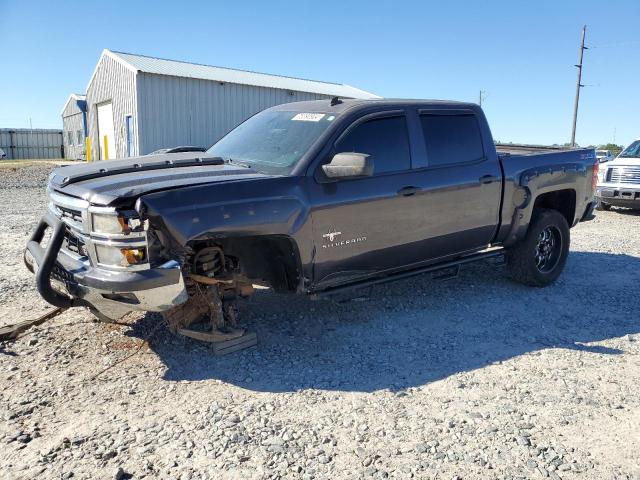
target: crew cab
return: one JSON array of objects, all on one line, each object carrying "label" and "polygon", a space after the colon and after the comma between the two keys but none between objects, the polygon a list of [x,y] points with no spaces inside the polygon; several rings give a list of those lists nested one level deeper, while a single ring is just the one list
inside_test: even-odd
[{"label": "crew cab", "polygon": [[[62,307],[86,306],[101,317],[117,318],[132,310],[178,311],[199,302],[208,295],[216,295],[215,308],[251,292],[251,284],[264,283],[278,291],[320,296],[502,255],[514,280],[540,287],[552,283],[562,272],[569,250],[571,226],[591,218],[598,165],[593,148],[524,155],[498,154],[484,113],[477,104],[446,101],[400,100],[343,100],[337,98],[273,106],[248,119],[203,153],[188,152],[60,167],[51,173],[48,188],[50,207],[27,244],[25,264],[36,273],[37,289],[48,302]],[[41,244],[47,229],[54,231],[46,247]],[[234,310],[221,308],[226,317]]]},{"label": "crew cab", "polygon": [[619,154],[615,160],[608,162],[600,167],[599,179],[596,192],[597,208],[600,210],[609,210],[612,206],[636,209],[640,209],[640,139],[633,142]]}]

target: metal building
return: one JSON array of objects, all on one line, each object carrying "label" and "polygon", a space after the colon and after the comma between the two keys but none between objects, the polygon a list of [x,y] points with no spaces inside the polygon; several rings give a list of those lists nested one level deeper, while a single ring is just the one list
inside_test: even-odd
[{"label": "metal building", "polygon": [[63,124],[63,132],[64,158],[71,159],[86,159],[85,144],[85,140],[88,134],[87,128],[86,105],[86,96],[78,94],[71,94],[68,99],[61,113]]},{"label": "metal building", "polygon": [[62,158],[63,152],[62,131],[55,129],[22,129],[2,128],[0,131],[0,147],[6,155],[6,159],[45,159],[50,158],[57,159]]},{"label": "metal building", "polygon": [[331,98],[337,96],[345,98],[380,98],[373,94],[348,85],[251,72],[104,50],[87,87],[86,98],[88,135],[91,147],[91,159],[121,158],[147,154],[157,149],[185,145],[208,147],[237,125],[260,110],[274,105],[296,101]]}]

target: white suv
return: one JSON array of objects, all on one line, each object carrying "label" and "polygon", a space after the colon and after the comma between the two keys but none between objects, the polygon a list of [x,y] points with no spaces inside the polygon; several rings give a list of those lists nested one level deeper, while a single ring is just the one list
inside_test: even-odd
[{"label": "white suv", "polygon": [[600,167],[599,178],[595,194],[597,202],[597,209],[602,210],[609,210],[611,206],[625,207],[637,209],[640,209],[640,139],[633,142],[619,154],[617,158],[612,161],[606,163]]}]

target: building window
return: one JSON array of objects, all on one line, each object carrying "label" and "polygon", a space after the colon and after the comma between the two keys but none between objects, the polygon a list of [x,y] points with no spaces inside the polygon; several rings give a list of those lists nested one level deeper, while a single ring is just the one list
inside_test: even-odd
[{"label": "building window", "polygon": [[82,147],[84,138],[83,139],[83,134],[82,130],[77,130],[77,145]]},{"label": "building window", "polygon": [[67,137],[69,147],[74,145],[73,138],[73,132],[71,131],[67,131]]}]

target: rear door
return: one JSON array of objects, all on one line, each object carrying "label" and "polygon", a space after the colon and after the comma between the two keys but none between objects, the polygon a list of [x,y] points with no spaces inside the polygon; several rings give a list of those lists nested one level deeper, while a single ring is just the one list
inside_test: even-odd
[{"label": "rear door", "polygon": [[364,116],[348,126],[335,143],[332,154],[343,152],[356,152],[370,155],[374,163],[374,174],[370,177],[344,180],[323,184],[312,179],[309,189],[312,211],[313,232],[315,248],[314,267],[314,284],[334,284],[407,263],[407,245],[413,242],[415,238],[410,216],[406,214],[407,197],[402,195],[403,189],[412,185],[411,152],[405,111],[382,112]]},{"label": "rear door", "polygon": [[502,171],[489,133],[484,134],[480,123],[486,121],[471,110],[415,110],[412,116],[415,120],[417,136],[421,136],[419,148],[420,156],[416,160],[412,179],[419,190],[412,198],[413,206],[407,210],[411,215],[409,222],[414,228],[415,235],[421,239],[419,250],[424,260],[433,260],[479,249],[487,246],[493,239],[498,225],[502,191]]}]

